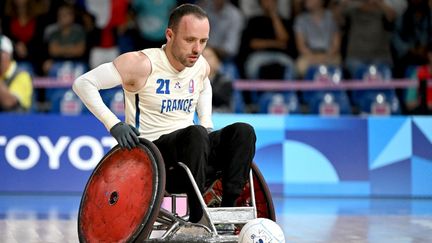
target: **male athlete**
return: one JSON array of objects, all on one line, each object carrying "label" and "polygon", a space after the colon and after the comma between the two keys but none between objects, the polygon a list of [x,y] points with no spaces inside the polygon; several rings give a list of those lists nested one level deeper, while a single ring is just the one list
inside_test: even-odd
[{"label": "male athlete", "polygon": [[[210,68],[206,60],[201,55],[209,38],[209,21],[207,15],[200,7],[190,4],[184,4],[174,9],[170,16],[166,35],[167,43],[160,48],[146,49],[121,55],[112,62],[103,64],[79,77],[74,83],[73,89],[89,109],[105,126],[122,147],[131,149],[139,143],[138,136],[148,139],[158,147],[164,159],[167,173],[167,192],[184,192],[188,193],[190,212],[189,222],[204,222],[202,209],[189,181],[176,162],[183,162],[189,167],[201,191],[205,188],[207,179],[215,176],[215,171],[222,171],[223,197],[221,206],[228,207],[233,206],[244,186],[255,151],[256,136],[252,127],[244,123],[235,123],[217,131],[212,131],[213,125],[211,118],[212,104],[212,91],[208,77]],[[104,104],[98,90],[111,88],[121,84],[125,94],[125,122],[121,122]],[[198,114],[200,125],[193,124],[195,110]]]}]

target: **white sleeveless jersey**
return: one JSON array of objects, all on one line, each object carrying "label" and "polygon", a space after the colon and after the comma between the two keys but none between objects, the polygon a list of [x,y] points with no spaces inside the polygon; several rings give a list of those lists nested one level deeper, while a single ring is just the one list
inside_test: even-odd
[{"label": "white sleeveless jersey", "polygon": [[[202,55],[192,67],[187,67],[180,72],[173,68],[169,62],[163,48],[152,48],[141,50],[146,55],[147,55],[151,63],[151,73],[148,78],[145,85],[138,92],[129,92],[125,90],[125,119],[127,123],[138,128],[140,132],[140,136],[152,141],[158,139],[161,135],[170,133],[176,130],[181,129],[194,124],[194,116],[200,94],[204,90],[205,82],[209,82],[206,75],[207,63]],[[208,127],[213,127],[211,118],[206,117],[206,125],[201,120],[201,125]],[[206,112],[211,114],[211,94],[210,97],[210,112]],[[211,89],[210,84],[206,87]]]}]

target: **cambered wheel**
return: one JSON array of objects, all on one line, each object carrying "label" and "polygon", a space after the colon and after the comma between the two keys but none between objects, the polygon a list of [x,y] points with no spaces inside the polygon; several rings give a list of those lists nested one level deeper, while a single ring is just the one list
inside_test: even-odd
[{"label": "cambered wheel", "polygon": [[[253,162],[251,166],[254,184],[254,189],[257,212],[257,217],[262,218],[266,218],[270,219],[274,221],[276,220],[273,202],[270,192],[264,178],[255,163]],[[220,206],[221,201],[223,193],[222,184],[221,180],[216,180],[209,189],[205,192],[204,197],[205,202],[209,206]],[[250,184],[250,180],[248,179],[240,196],[236,201],[236,206],[251,206],[252,201],[251,198]]]},{"label": "cambered wheel", "polygon": [[165,169],[162,157],[154,144],[144,139],[140,139],[140,145],[132,150],[122,149],[117,145],[104,156],[92,173],[85,188],[81,201],[78,218],[78,232],[80,242],[127,242],[140,241],[148,238],[152,230],[153,225],[158,215],[165,189]]}]

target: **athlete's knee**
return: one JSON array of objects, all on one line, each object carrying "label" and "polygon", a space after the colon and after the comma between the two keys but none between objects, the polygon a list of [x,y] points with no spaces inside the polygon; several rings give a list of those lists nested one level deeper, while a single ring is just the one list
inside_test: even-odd
[{"label": "athlete's knee", "polygon": [[249,140],[256,141],[256,136],[254,128],[249,124],[241,122],[239,122],[229,125],[229,129],[233,135],[234,134],[235,134],[241,138],[243,138]]},{"label": "athlete's knee", "polygon": [[206,128],[200,125],[192,125],[185,128],[185,132],[189,135],[193,137],[208,137],[208,134]]},{"label": "athlete's knee", "polygon": [[184,134],[189,142],[192,143],[200,145],[205,145],[209,143],[209,140],[207,131],[203,126],[199,125],[193,125],[186,128],[185,127],[185,132]]}]

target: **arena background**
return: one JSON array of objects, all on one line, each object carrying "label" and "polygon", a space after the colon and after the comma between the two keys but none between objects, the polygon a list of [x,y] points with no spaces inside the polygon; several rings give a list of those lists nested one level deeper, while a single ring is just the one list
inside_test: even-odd
[{"label": "arena background", "polygon": [[[276,221],[284,231],[287,242],[304,243],[328,243],[388,242],[395,243],[432,242],[432,99],[432,47],[431,42],[432,0],[352,0],[354,4],[369,4],[390,3],[396,12],[394,23],[376,31],[370,24],[373,20],[383,21],[384,17],[374,14],[359,18],[367,24],[359,24],[365,31],[354,38],[364,51],[386,37],[361,42],[360,37],[376,37],[387,32],[417,44],[426,40],[418,54],[424,58],[429,52],[430,58],[410,63],[398,54],[406,47],[388,42],[377,48],[375,54],[392,46],[392,64],[361,66],[355,74],[346,70],[350,28],[341,28],[341,66],[312,66],[304,76],[296,74],[296,70],[289,68],[281,70],[280,63],[264,65],[258,80],[245,77],[246,56],[225,59],[219,70],[232,82],[214,89],[214,93],[224,97],[232,87],[233,107],[215,107],[214,121],[217,129],[234,122],[243,121],[251,124],[257,132],[257,150],[254,158],[270,189],[275,207]],[[173,4],[198,1],[100,0],[31,0],[27,1],[1,0],[0,5],[1,34],[10,35],[15,45],[33,33],[10,20],[19,14],[17,3],[34,3],[24,11],[29,19],[37,16],[43,21],[34,25],[34,40],[27,43],[27,51],[21,46],[15,56],[20,69],[28,71],[33,80],[33,104],[28,114],[0,112],[0,242],[12,243],[31,242],[78,242],[78,212],[83,189],[93,169],[103,156],[116,142],[100,122],[85,109],[70,89],[73,80],[84,72],[125,52],[150,47],[156,47],[165,42],[164,28],[158,18],[164,20]],[[58,9],[65,3],[73,6],[75,19],[73,23],[85,28],[86,50],[72,58],[57,57],[48,53],[48,45],[51,31],[57,26]],[[280,15],[288,20],[290,38],[286,44],[287,52],[294,63],[300,55],[293,40],[295,19],[305,10],[304,0],[279,0],[277,9]],[[122,92],[117,90],[101,91],[105,103],[117,114],[124,112]],[[231,0],[247,18],[262,14],[258,1],[244,0]],[[149,22],[162,31],[159,40],[146,39],[142,34]],[[351,1],[329,0],[329,7],[336,14],[341,12],[338,4]],[[423,25],[410,22],[418,11],[427,16]],[[235,47],[243,55],[250,55],[246,41]],[[259,35],[269,27],[255,26],[250,28]],[[365,90],[371,95],[357,100],[355,94]],[[325,90],[334,95],[329,105],[325,101]],[[234,29],[235,23],[220,28],[222,33]],[[235,15],[227,15],[217,20],[221,22]],[[402,15],[409,22],[405,25],[400,24]],[[212,45],[234,42],[216,41]],[[272,91],[261,96],[257,94],[266,91]],[[45,61],[53,65],[47,69]],[[164,6],[153,6],[162,2]]]},{"label": "arena background", "polygon": [[[252,115],[217,114],[214,118],[216,129],[228,124],[239,121],[249,122],[255,129],[257,134],[257,150],[255,159],[274,195],[293,196],[381,197],[432,197],[432,118],[425,116],[406,117],[402,116],[382,117],[350,117],[326,118],[311,116]],[[0,192],[81,192],[92,170],[104,155],[116,142],[99,122],[92,115],[71,116],[49,115],[9,115],[1,114],[2,125],[0,130],[0,177],[4,181],[0,185]]]}]

